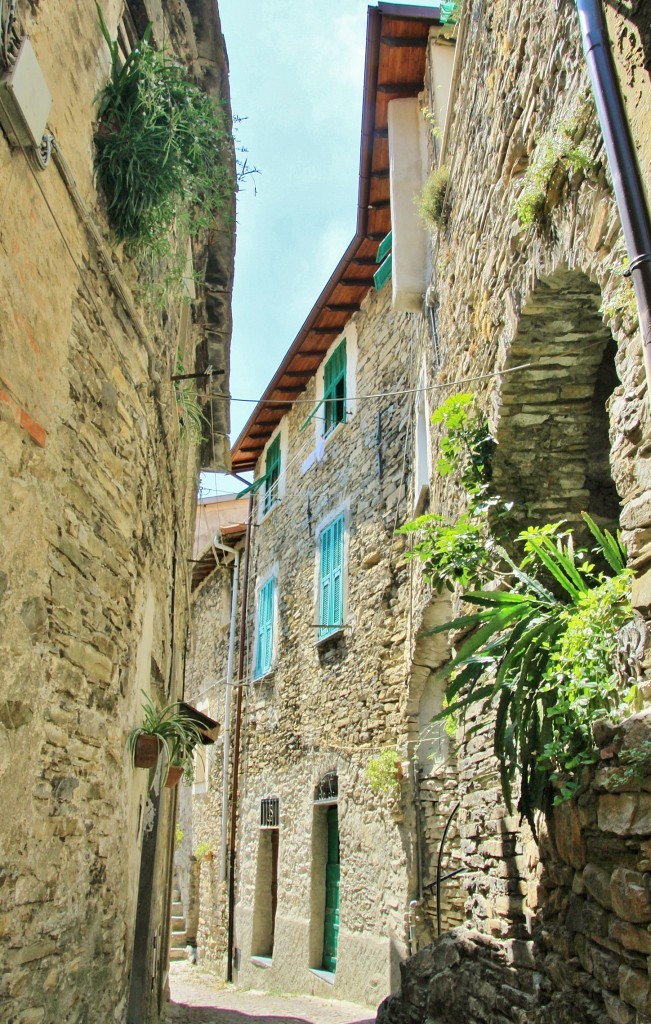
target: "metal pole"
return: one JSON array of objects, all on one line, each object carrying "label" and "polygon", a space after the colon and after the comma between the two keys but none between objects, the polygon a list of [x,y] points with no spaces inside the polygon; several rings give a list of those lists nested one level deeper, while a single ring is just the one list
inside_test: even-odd
[{"label": "metal pole", "polygon": [[637,303],[647,382],[647,391],[651,390],[651,222],[635,150],[632,140],[613,60],[600,0],[576,0],[579,24],[588,69],[629,260],[629,272],[633,281]]},{"label": "metal pole", "polygon": [[235,550],[235,559],[233,568],[231,610],[225,699],[223,744],[222,757],[222,804],[221,827],[220,862],[220,881],[225,881],[227,876],[227,849],[228,803],[230,744],[230,726],[232,683],[235,637],[237,607],[240,552]]},{"label": "metal pole", "polygon": [[249,497],[245,546],[245,556],[242,591],[242,599],[239,644],[238,677],[235,730],[233,750],[233,770],[230,836],[230,867],[228,887],[228,929],[227,952],[227,979],[230,983],[233,979],[235,880],[238,793],[239,785],[239,769],[243,687],[246,641],[246,630],[249,572],[254,494],[251,490]]}]

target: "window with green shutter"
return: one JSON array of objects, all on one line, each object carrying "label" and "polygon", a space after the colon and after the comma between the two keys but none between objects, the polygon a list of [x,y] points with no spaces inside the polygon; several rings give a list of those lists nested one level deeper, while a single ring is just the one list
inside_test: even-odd
[{"label": "window with green shutter", "polygon": [[279,481],[281,464],[280,435],[277,435],[267,450],[265,465],[265,484],[263,504],[263,513],[268,512],[278,499]]},{"label": "window with green shutter", "polygon": [[318,639],[326,637],[335,632],[343,625],[344,520],[345,516],[341,515],[321,533],[320,542],[319,616]]},{"label": "window with green shutter", "polygon": [[380,265],[374,276],[374,284],[376,292],[381,290],[385,283],[391,278],[392,272],[392,232],[389,233],[380,244],[377,253],[376,262]]},{"label": "window with green shutter", "polygon": [[338,424],[346,421],[346,342],[345,337],[324,365],[324,436],[328,435]]},{"label": "window with green shutter", "polygon": [[272,576],[259,591],[258,602],[258,620],[256,640],[256,650],[254,678],[259,678],[267,673],[271,669],[273,652],[274,602],[275,580]]}]

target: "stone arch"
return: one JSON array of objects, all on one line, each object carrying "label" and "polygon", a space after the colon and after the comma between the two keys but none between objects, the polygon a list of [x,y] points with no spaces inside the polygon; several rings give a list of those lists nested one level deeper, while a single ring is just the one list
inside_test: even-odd
[{"label": "stone arch", "polygon": [[616,343],[601,318],[601,289],[581,271],[562,268],[539,280],[523,304],[505,368],[528,364],[528,368],[503,377],[499,397],[497,447],[493,462],[493,489],[504,498],[515,502],[514,513],[522,523],[554,522],[561,519],[578,523],[581,511],[587,511],[599,521],[613,526],[619,519],[620,503],[611,473],[608,402],[619,382],[615,370]]}]

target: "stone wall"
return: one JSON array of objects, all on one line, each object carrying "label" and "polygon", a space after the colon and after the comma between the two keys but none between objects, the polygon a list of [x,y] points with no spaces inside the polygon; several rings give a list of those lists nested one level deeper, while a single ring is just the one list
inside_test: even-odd
[{"label": "stone wall", "polygon": [[[438,382],[509,372],[457,388],[476,392],[498,442],[492,482],[505,499],[513,500],[521,523],[576,517],[582,509],[591,509],[601,521],[620,520],[631,563],[639,572],[633,596],[644,613],[647,609],[645,574],[650,555],[646,460],[648,409],[639,335],[629,286],[622,276],[623,243],[594,113],[585,121],[584,136],[592,155],[585,173],[566,173],[558,166],[548,189],[540,221],[524,228],[516,216],[516,203],[545,132],[557,133],[580,103],[591,103],[573,4],[554,9],[528,3],[517,9],[475,0],[464,7],[463,54],[443,158],[450,170],[448,222],[433,236],[432,296],[443,358]],[[465,728],[483,723],[483,729],[457,734],[460,858],[464,868],[466,923],[403,967],[402,994],[381,1009],[379,1020],[560,1021],[647,1021],[643,916],[634,920],[631,904],[636,894],[644,903],[646,854],[633,822],[643,829],[645,797],[603,792],[599,773],[578,807],[557,809],[551,838],[538,843],[503,804],[489,723],[470,711]],[[454,516],[461,501],[448,480],[432,479],[430,506]],[[641,117],[650,97],[647,77],[638,66],[628,82],[628,100]],[[639,52],[639,38],[619,10],[619,37]],[[644,166],[650,155],[643,130],[636,134]],[[432,430],[432,461],[437,457],[438,433]],[[440,664],[446,654],[437,650],[427,663]]]},{"label": "stone wall", "polygon": [[599,733],[602,762],[587,781],[580,800],[558,804],[546,824],[541,818],[540,861],[534,871],[514,843],[512,855],[519,863],[519,873],[530,916],[529,939],[496,933],[492,937],[471,927],[452,932],[402,965],[402,991],[379,1008],[378,1021],[405,1024],[428,1018],[435,1024],[452,1024],[463,1018],[471,1024],[501,1024],[530,1021],[539,1024],[595,1024],[608,1020],[623,1024],[643,1024],[651,1019],[649,972],[651,905],[648,880],[651,827],[649,781],[642,770],[635,778],[626,775],[618,754],[638,747],[648,738],[649,713],[642,713],[616,729],[605,727]]},{"label": "stone wall", "polygon": [[[167,963],[168,890],[174,794],[131,766],[126,743],[130,729],[141,721],[142,690],[161,705],[181,695],[183,646],[188,619],[188,559],[196,481],[196,455],[180,434],[171,376],[180,344],[189,366],[201,335],[175,302],[162,312],[130,301],[139,284],[135,264],[113,243],[92,177],[94,100],[108,73],[108,56],[93,5],[19,5],[20,32],[28,31],[54,99],[49,123],[60,152],[44,173],[0,134],[0,162],[4,207],[0,241],[0,694],[0,798],[6,811],[0,834],[0,1017],[22,1023],[126,1020],[132,960],[143,837],[157,837],[148,871],[153,893],[139,947],[141,981],[147,994],[138,1005],[138,1022],[158,1017]],[[112,289],[89,228],[91,219],[114,258],[113,279],[122,275],[123,291]],[[86,213],[64,184],[63,158],[76,181]],[[114,32],[123,4],[115,2],[102,5],[107,24]],[[162,27],[171,11],[157,5]],[[223,44],[214,66],[225,62]]]},{"label": "stone wall", "polygon": [[[397,965],[408,947],[410,902],[420,903],[413,920],[420,942],[431,936],[433,901],[420,901],[421,882],[431,880],[443,825],[452,804],[452,764],[425,765],[420,809],[412,799],[422,681],[410,686],[409,654],[417,625],[411,621],[414,571],[404,560],[405,543],[393,534],[414,508],[412,473],[414,416],[413,394],[350,401],[347,422],[336,429],[316,455],[314,424],[300,430],[317,398],[314,378],[284,423],[282,500],[263,518],[256,508],[251,557],[244,724],[238,827],[235,962],[239,984],[353,998],[376,1004],[397,980]],[[413,387],[421,368],[415,354],[420,334],[428,329],[421,317],[391,313],[389,290],[370,294],[345,331],[351,351],[356,338],[355,394],[365,396]],[[341,862],[341,914],[337,968],[332,988],[309,968],[320,968],[323,923],[314,907],[315,837],[321,825],[313,794],[320,779],[329,771],[337,772]],[[198,953],[224,968],[225,897],[218,885],[221,766],[212,763],[209,792],[184,801],[182,823],[192,821],[192,843],[207,836],[217,856],[208,869],[203,866]],[[318,523],[341,507],[347,515],[347,610],[343,635],[316,645],[315,590]],[[225,631],[216,632],[220,584],[216,579],[199,590],[195,602],[193,651],[188,666],[189,693],[212,692],[210,714],[220,717],[226,656]],[[260,801],[272,795],[280,799],[278,900],[272,966],[250,958],[257,953],[256,874],[261,851]],[[279,601],[275,661],[270,674],[252,682],[256,586],[275,565]],[[373,796],[365,772],[370,758],[386,748],[397,748],[406,775],[393,794]],[[444,885],[444,928],[459,919],[459,895],[452,882]],[[456,865],[455,831],[445,857],[446,870]],[[419,854],[415,819],[419,811],[421,848]]]}]

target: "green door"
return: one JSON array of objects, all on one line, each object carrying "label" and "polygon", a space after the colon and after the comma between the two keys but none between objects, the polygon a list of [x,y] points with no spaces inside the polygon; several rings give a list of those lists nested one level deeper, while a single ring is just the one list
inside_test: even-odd
[{"label": "green door", "polygon": [[337,805],[329,808],[327,814],[327,837],[328,857],[326,867],[326,896],[324,936],[323,969],[334,973],[336,969],[339,922],[339,895],[340,873],[338,824]]}]

